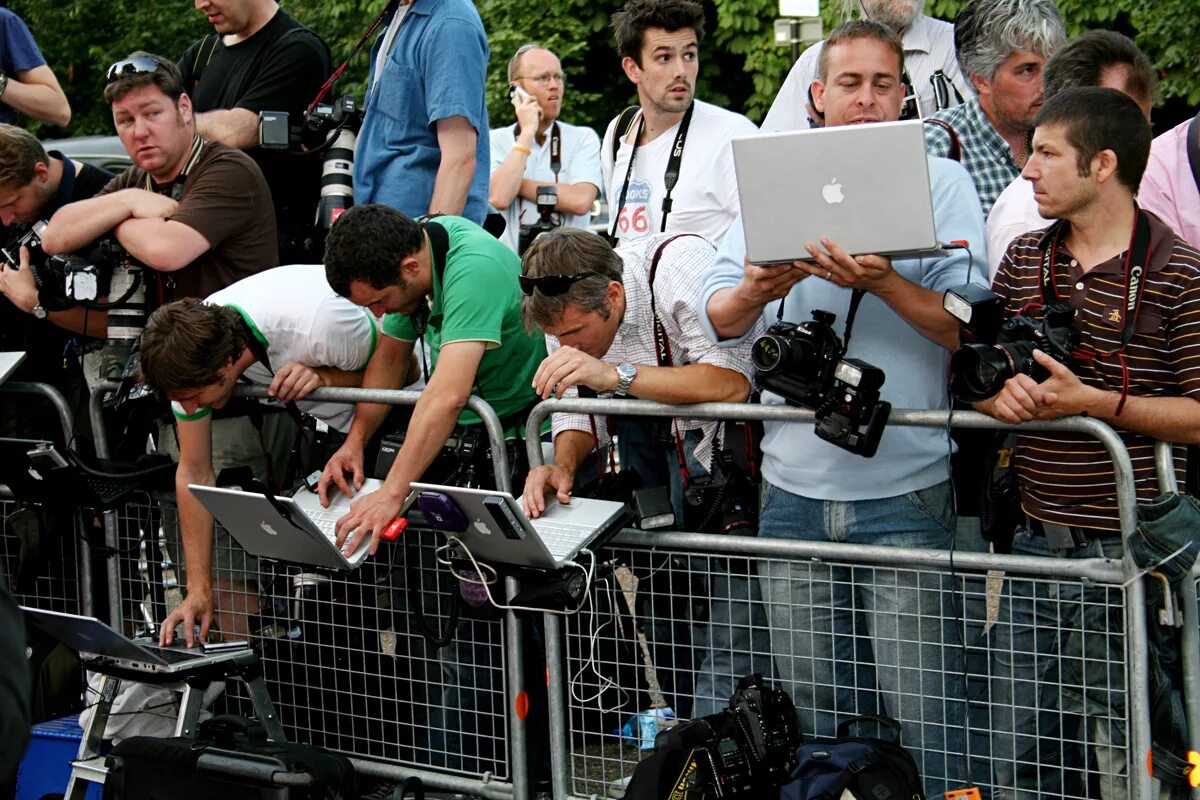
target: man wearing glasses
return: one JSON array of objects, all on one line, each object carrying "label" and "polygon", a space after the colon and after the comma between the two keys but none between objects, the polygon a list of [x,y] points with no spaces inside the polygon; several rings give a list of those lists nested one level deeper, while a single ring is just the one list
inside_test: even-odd
[{"label": "man wearing glasses", "polygon": [[66,205],[52,216],[41,240],[48,254],[73,252],[110,231],[132,256],[156,272],[146,297],[150,308],[184,297],[204,297],[255,272],[278,265],[275,219],[268,186],[257,165],[241,151],[202,138],[197,132],[191,101],[183,88],[178,68],[171,62],[140,51],[109,67],[104,95],[112,110],[116,130],[134,165],[111,181],[96,197]]},{"label": "man wearing glasses", "polygon": [[566,124],[559,120],[565,89],[561,62],[550,50],[535,44],[527,44],[520,47],[507,65],[510,94],[517,119],[516,126],[498,128],[491,130],[491,171],[489,203],[503,215],[506,225],[501,241],[519,253],[522,227],[539,222],[538,186],[554,186],[556,193],[554,224],[586,229],[591,222],[591,211],[602,181],[598,135],[590,128]]},{"label": "man wearing glasses", "polygon": [[[549,354],[533,376],[533,386],[542,398],[579,396],[579,389],[665,403],[744,402],[750,394],[752,369],[749,340],[736,347],[721,347],[706,339],[699,317],[698,289],[716,254],[713,245],[698,235],[657,234],[624,243],[615,250],[602,238],[587,231],[563,228],[543,234],[530,247],[523,260],[522,315],[528,328],[544,330]],[[645,420],[616,418],[611,432],[605,417],[556,412],[553,416],[554,463],[532,469],[525,483],[525,507],[534,518],[545,509],[548,495],[568,503],[581,464],[616,432],[621,469],[635,471],[643,487],[669,487],[678,529],[685,529],[682,471],[696,479],[710,474],[719,442],[720,421],[673,419],[665,445],[661,429],[644,430]],[[707,620],[691,622],[695,670],[694,685],[688,668],[665,656],[673,637],[653,631],[648,634],[662,656],[655,659],[673,707],[681,714],[708,715],[725,707],[739,677],[756,672],[771,674],[765,613],[758,601],[757,583],[712,564],[696,570],[697,574],[712,572],[696,596],[707,599]]]}]

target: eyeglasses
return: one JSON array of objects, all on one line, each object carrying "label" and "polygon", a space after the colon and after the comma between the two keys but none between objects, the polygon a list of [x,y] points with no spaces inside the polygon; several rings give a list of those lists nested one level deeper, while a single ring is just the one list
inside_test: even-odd
[{"label": "eyeglasses", "polygon": [[559,274],[551,274],[535,277],[522,275],[518,278],[521,290],[525,296],[532,296],[535,289],[539,290],[543,295],[550,297],[557,296],[567,293],[574,284],[590,277],[605,277],[600,272],[588,271],[569,275]]},{"label": "eyeglasses", "polygon": [[160,61],[150,56],[133,56],[111,64],[106,73],[106,84],[111,84],[125,77],[136,74],[148,74],[157,72],[161,67]]},{"label": "eyeglasses", "polygon": [[518,76],[518,79],[530,80],[542,86],[546,86],[552,82],[556,82],[561,85],[565,85],[565,75],[560,72],[548,72],[533,76]]}]

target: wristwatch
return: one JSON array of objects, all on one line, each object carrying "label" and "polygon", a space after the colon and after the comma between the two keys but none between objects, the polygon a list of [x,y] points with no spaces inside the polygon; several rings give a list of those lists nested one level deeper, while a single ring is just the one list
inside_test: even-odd
[{"label": "wristwatch", "polygon": [[619,379],[615,395],[619,397],[627,396],[631,385],[637,374],[637,369],[636,365],[626,362],[622,362],[615,368]]},{"label": "wristwatch", "polygon": [[47,310],[39,302],[32,308],[31,312],[34,317],[38,319],[46,319],[48,315]]}]

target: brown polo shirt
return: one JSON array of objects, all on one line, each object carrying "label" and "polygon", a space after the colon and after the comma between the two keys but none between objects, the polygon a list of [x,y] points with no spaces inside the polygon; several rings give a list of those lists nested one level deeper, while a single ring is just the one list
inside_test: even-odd
[{"label": "brown polo shirt", "polygon": [[[278,265],[278,247],[275,219],[270,190],[257,164],[245,153],[217,142],[202,141],[186,171],[178,206],[171,219],[187,225],[201,234],[210,243],[210,249],[179,271],[158,273],[157,285],[150,284],[158,296],[147,297],[152,309],[164,303],[189,297],[203,298],[247,276]],[[146,172],[134,165],[115,178],[100,192],[104,194],[127,188],[146,188],[151,185],[155,191],[171,197],[174,186],[149,183]]]},{"label": "brown polo shirt", "polygon": [[[1141,305],[1133,337],[1122,352],[1131,396],[1191,397],[1200,401],[1200,252],[1192,248],[1151,212],[1142,211],[1150,221],[1151,244]],[[1049,523],[1120,532],[1112,461],[1097,439],[1073,433],[1031,433],[1019,437],[1016,461],[1024,509],[1031,516]],[[1077,310],[1075,323],[1080,332],[1082,350],[1107,353],[1118,349],[1124,326],[1121,319],[1126,293],[1124,253],[1085,272],[1064,245],[1065,233],[1058,245],[1053,269],[1058,296]],[[993,284],[994,291],[1007,298],[1006,313],[1018,314],[1027,304],[1041,302],[1040,272],[1044,251],[1052,244],[1048,231],[1034,231],[1014,240],[1003,258]],[[1132,458],[1138,500],[1143,503],[1158,495],[1152,438],[1116,428]],[[1115,355],[1074,363],[1072,369],[1085,384],[1119,392],[1122,387],[1122,359]],[[1185,466],[1183,447],[1175,447],[1177,477],[1182,483]]]}]

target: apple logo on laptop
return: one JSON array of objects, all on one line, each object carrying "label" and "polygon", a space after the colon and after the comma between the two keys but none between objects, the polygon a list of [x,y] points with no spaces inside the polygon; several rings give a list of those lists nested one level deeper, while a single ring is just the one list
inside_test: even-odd
[{"label": "apple logo on laptop", "polygon": [[822,197],[827,204],[837,204],[843,202],[844,198],[842,190],[842,184],[838,183],[835,178],[822,188]]},{"label": "apple logo on laptop", "polygon": [[488,526],[484,522],[480,521],[475,521],[473,524],[474,528],[480,533],[486,535],[490,535],[493,533]]},{"label": "apple logo on laptop", "polygon": [[260,523],[261,529],[265,532],[270,535],[277,536],[277,532],[268,522],[264,521]]}]

